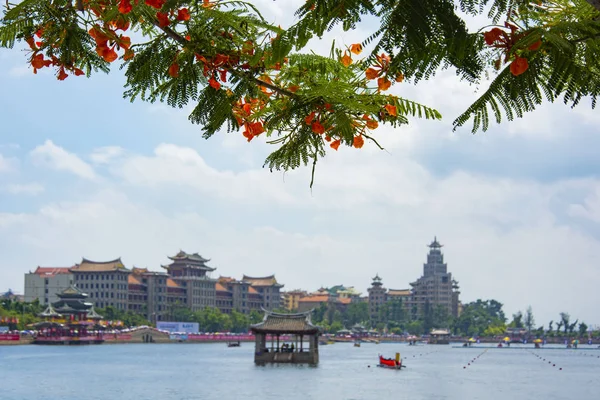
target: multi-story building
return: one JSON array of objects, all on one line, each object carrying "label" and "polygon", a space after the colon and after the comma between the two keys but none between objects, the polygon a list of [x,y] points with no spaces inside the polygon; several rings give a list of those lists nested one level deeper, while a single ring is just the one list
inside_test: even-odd
[{"label": "multi-story building", "polygon": [[[168,274],[179,287],[185,289],[186,295],[186,301],[185,305],[194,311],[207,307],[215,307],[216,303],[216,279],[211,278],[211,273],[216,269],[205,264],[211,260],[206,259],[197,253],[189,254],[183,251],[181,251],[174,256],[169,258],[173,263],[162,267],[167,270]],[[166,285],[166,277],[164,282]]]},{"label": "multi-story building", "polygon": [[262,308],[266,308],[275,303],[270,298],[266,300],[265,296],[273,296],[273,293],[279,293],[276,289],[284,285],[278,284],[274,277],[267,277],[273,280],[274,284],[270,287],[266,285],[263,278],[252,278],[258,280],[259,285],[255,287],[252,282],[244,279],[239,280],[229,277],[221,277],[217,280],[216,289],[216,306],[221,312],[229,314],[233,310],[247,314],[254,310],[261,311]]},{"label": "multi-story building", "polygon": [[208,266],[209,259],[205,259],[197,253],[191,254],[181,251],[169,259],[173,262],[163,267],[167,272],[156,272],[143,268],[134,267],[130,270],[125,267],[120,258],[112,261],[99,262],[82,259],[81,263],[69,268],[39,268],[33,273],[26,274],[26,292],[29,296],[28,302],[38,298],[47,305],[58,300],[57,294],[73,285],[89,294],[89,298],[99,309],[109,306],[142,314],[151,322],[162,321],[172,319],[175,308],[181,306],[195,311],[208,307],[216,307],[226,314],[234,310],[244,313],[264,309],[271,310],[279,308],[281,304],[281,295],[280,290],[284,285],[278,283],[274,275],[263,277],[249,277],[245,275],[239,280],[222,276],[218,281],[210,277],[215,268]]},{"label": "multi-story building", "polygon": [[243,275],[242,281],[247,282],[262,296],[262,307],[267,310],[274,310],[280,308],[281,304],[281,295],[280,290],[284,285],[278,283],[274,275],[263,277],[252,277],[245,275]]},{"label": "multi-story building", "polygon": [[289,291],[283,293],[283,303],[285,308],[290,311],[298,310],[299,300],[304,297],[308,296],[308,292],[298,289]]},{"label": "multi-story building", "polygon": [[70,287],[74,282],[74,276],[69,267],[42,267],[38,266],[36,270],[25,274],[25,289],[24,298],[26,302],[31,302],[38,299],[41,304],[47,305],[60,300],[57,294]]},{"label": "multi-story building", "polygon": [[163,321],[171,319],[172,314],[176,307],[180,306],[187,307],[187,290],[171,278],[167,273],[150,271],[145,268],[134,268],[128,278],[129,294],[128,298],[129,302],[128,306],[129,310],[142,314],[151,322]]},{"label": "multi-story building", "polygon": [[114,260],[102,262],[93,261],[83,258],[81,262],[69,270],[73,273],[73,280],[76,287],[89,294],[89,301],[94,302],[95,306],[101,308],[109,306],[113,307],[119,310],[128,311],[128,278],[132,271],[125,267],[120,258]]},{"label": "multi-story building", "polygon": [[427,246],[430,248],[427,258],[427,262],[423,265],[423,276],[411,283],[412,289],[409,304],[411,312],[421,315],[424,313],[426,304],[434,308],[441,305],[449,314],[457,318],[459,310],[459,287],[457,282],[452,278],[452,274],[448,272],[446,263],[444,263],[444,257],[441,251],[442,245],[434,237],[434,241]]}]

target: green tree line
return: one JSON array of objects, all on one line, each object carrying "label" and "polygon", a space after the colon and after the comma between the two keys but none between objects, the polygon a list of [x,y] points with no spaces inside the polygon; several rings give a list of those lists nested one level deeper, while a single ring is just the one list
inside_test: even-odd
[{"label": "green tree line", "polygon": [[[375,320],[371,320],[368,303],[364,302],[350,304],[341,310],[332,303],[323,303],[312,311],[312,323],[321,326],[326,333],[336,333],[343,329],[350,329],[357,324],[369,329],[396,334],[408,333],[416,335],[425,334],[436,328],[448,328],[454,335],[487,337],[504,335],[507,328],[522,328],[527,330],[532,337],[587,337],[589,325],[578,319],[573,320],[568,312],[560,312],[556,321],[551,321],[546,325],[536,326],[531,306],[524,313],[520,311],[512,315],[510,323],[503,310],[503,304],[495,300],[478,300],[464,304],[460,315],[457,319],[448,314],[445,308],[439,306],[435,307],[426,303],[423,314],[419,315],[415,309],[407,310],[401,300],[394,300],[381,305]],[[207,307],[197,311],[192,311],[183,305],[177,303],[172,305],[163,319],[181,322],[198,322],[202,332],[225,332],[242,333],[247,332],[251,324],[259,323],[263,317],[263,313],[253,309],[248,315],[234,310],[229,315],[214,307]],[[10,330],[27,330],[29,325],[43,320],[37,316],[45,307],[37,300],[30,303],[4,299],[0,301],[0,320],[5,320],[0,325],[8,326]],[[130,311],[122,311],[110,306],[96,311],[107,321],[122,321],[125,327],[152,325],[144,315]],[[600,337],[600,331],[594,331],[591,336]],[[291,311],[278,308],[277,312],[286,313]]]}]

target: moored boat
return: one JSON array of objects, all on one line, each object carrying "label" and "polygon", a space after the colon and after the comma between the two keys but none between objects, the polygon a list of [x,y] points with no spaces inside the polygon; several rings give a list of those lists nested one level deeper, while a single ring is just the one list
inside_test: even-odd
[{"label": "moored boat", "polygon": [[227,343],[227,347],[240,347],[241,345],[240,341],[235,341],[237,342],[229,342]]}]

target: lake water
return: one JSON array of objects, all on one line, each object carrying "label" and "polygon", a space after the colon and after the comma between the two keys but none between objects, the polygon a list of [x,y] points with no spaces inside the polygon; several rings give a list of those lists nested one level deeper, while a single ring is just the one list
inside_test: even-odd
[{"label": "lake water", "polygon": [[[0,346],[0,400],[101,400],[112,399],[159,400],[298,399],[408,399],[491,400],[524,399],[600,399],[600,350],[582,346],[578,350],[552,349],[482,348],[454,348],[442,345],[364,344],[359,348],[343,343],[320,347],[320,364],[316,367],[287,365],[255,366],[253,362],[253,344],[243,342],[241,348],[227,348],[225,344],[145,344],[82,346]],[[378,352],[391,358],[398,350],[407,368],[399,371],[376,368]]]}]

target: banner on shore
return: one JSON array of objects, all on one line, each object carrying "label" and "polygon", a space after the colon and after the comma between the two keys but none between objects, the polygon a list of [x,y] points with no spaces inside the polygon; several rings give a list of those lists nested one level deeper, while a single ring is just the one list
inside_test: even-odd
[{"label": "banner on shore", "polygon": [[158,322],[156,327],[158,330],[167,331],[171,333],[195,333],[199,332],[199,323],[182,322]]},{"label": "banner on shore", "polygon": [[0,334],[0,341],[19,341],[20,339],[20,335],[18,334]]}]

